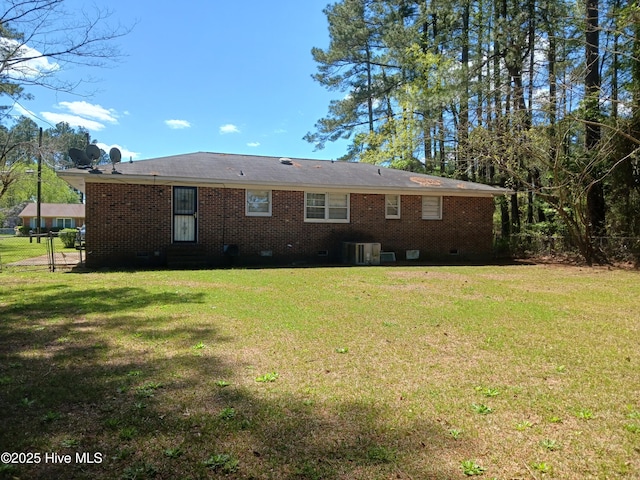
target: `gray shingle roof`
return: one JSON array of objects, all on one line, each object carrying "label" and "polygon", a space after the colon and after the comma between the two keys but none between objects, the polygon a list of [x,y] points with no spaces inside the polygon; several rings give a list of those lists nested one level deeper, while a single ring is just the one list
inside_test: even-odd
[{"label": "gray shingle roof", "polygon": [[152,179],[160,183],[164,181],[201,184],[250,185],[290,189],[305,189],[321,188],[346,189],[355,192],[411,191],[485,196],[503,194],[506,190],[476,183],[391,169],[364,163],[342,162],[302,159],[284,159],[277,157],[199,152],[117,164],[116,168],[120,175],[113,175],[111,166],[101,166],[102,175],[92,174],[88,171],[75,169],[59,172],[60,176],[76,187],[80,176],[89,182],[95,181],[102,182],[114,181],[132,183],[145,183]]}]

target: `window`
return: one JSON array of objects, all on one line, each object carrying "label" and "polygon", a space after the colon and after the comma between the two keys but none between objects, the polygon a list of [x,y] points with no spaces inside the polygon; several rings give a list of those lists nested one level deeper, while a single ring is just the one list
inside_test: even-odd
[{"label": "window", "polygon": [[400,218],[400,195],[385,195],[385,218],[390,219],[396,219]]},{"label": "window", "polygon": [[442,219],[442,197],[424,196],[422,198],[422,219],[433,219],[437,220]]},{"label": "window", "polygon": [[349,223],[349,194],[327,193],[305,193],[305,221],[310,222],[324,222]]},{"label": "window", "polygon": [[75,224],[72,218],[56,218],[53,225],[62,229],[65,228],[74,228]]},{"label": "window", "polygon": [[271,216],[272,194],[271,190],[246,190],[246,216]]},{"label": "window", "polygon": [[[30,228],[35,229],[37,226],[37,219],[36,217],[32,217],[29,222]],[[41,228],[45,228],[46,227],[46,223],[45,218],[41,217],[40,220],[40,226]]]}]

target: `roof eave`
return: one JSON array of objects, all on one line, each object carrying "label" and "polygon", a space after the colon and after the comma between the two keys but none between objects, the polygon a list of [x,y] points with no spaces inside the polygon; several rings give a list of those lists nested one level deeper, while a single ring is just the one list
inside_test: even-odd
[{"label": "roof eave", "polygon": [[259,187],[275,190],[294,191],[329,191],[371,194],[438,195],[474,197],[494,197],[510,193],[509,189],[488,186],[484,189],[472,189],[431,186],[374,186],[347,184],[342,185],[291,183],[256,180],[252,180],[240,175],[238,179],[197,179],[189,177],[150,175],[112,174],[108,173],[94,174],[84,171],[76,172],[65,171],[57,173],[61,178],[78,190],[85,192],[86,183],[120,183],[152,185],[190,185],[197,186],[246,188]]}]

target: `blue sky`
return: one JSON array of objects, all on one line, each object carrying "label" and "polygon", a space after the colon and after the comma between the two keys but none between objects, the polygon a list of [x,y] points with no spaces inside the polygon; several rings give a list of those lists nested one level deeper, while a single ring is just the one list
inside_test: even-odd
[{"label": "blue sky", "polygon": [[72,68],[59,73],[65,78],[79,80],[94,78],[94,82],[82,85],[74,95],[33,88],[34,99],[21,102],[21,107],[34,114],[36,122],[46,128],[60,121],[66,121],[73,126],[84,126],[106,151],[113,146],[120,147],[124,160],[131,157],[135,160],[200,151],[323,159],[335,159],[345,154],[346,141],[330,144],[318,151],[302,138],[327,111],[329,100],[343,96],[343,92],[328,92],[310,77],[317,69],[311,55],[312,47],[326,48],[329,42],[326,16],[322,12],[329,0],[250,0],[239,2],[224,0],[157,0],[152,2],[131,0],[67,0],[67,9],[79,13],[83,7],[89,13],[94,7],[111,9],[110,24],[133,25],[133,31],[116,42],[125,56],[116,64],[100,69]]}]

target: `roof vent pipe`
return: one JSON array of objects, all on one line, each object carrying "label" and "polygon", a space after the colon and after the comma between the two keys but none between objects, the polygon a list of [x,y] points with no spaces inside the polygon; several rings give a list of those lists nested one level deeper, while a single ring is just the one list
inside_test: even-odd
[{"label": "roof vent pipe", "polygon": [[284,165],[291,165],[293,164],[291,159],[283,157],[279,159],[280,163]]}]

